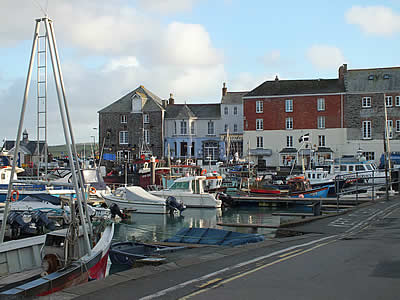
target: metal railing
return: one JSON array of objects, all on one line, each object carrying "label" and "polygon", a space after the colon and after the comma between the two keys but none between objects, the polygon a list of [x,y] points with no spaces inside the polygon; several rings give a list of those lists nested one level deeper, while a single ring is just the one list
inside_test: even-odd
[{"label": "metal railing", "polygon": [[400,168],[392,168],[386,172],[383,170],[358,171],[342,174],[335,176],[335,190],[337,201],[337,209],[339,211],[340,199],[347,195],[354,195],[356,204],[359,204],[359,198],[361,193],[370,192],[371,197],[371,201],[375,201],[376,197],[378,191],[385,191],[387,202],[389,199],[389,191],[395,190],[399,191],[400,181]]}]

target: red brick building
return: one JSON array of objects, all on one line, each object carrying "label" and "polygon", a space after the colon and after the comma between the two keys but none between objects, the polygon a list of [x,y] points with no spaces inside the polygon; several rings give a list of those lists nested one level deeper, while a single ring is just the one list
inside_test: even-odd
[{"label": "red brick building", "polygon": [[[282,166],[291,165],[295,159],[299,159],[299,154],[309,162],[315,151],[316,164],[324,164],[326,159],[330,159],[338,144],[343,144],[345,139],[343,114],[344,98],[344,84],[342,79],[292,80],[281,80],[277,78],[273,81],[267,81],[248,93],[243,98],[244,124],[244,149],[250,147],[250,153],[254,160],[257,159],[259,165],[265,165]],[[305,144],[300,138],[307,134],[309,138]]]}]

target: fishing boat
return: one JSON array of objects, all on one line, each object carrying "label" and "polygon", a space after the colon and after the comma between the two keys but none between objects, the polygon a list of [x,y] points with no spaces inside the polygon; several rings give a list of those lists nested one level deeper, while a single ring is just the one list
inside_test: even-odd
[{"label": "fishing boat", "polygon": [[[77,152],[69,114],[59,58],[54,35],[53,23],[47,16],[36,20],[36,22],[29,67],[15,145],[9,183],[4,210],[4,220],[8,218],[11,205],[11,195],[15,185],[22,182],[14,179],[24,120],[35,53],[42,53],[46,56],[46,51],[50,52],[60,111],[60,115],[72,174],[71,182],[65,185],[73,189],[76,196],[68,201],[71,208],[71,221],[68,228],[58,231],[51,231],[31,246],[34,247],[44,239],[44,243],[41,248],[39,261],[37,253],[27,252],[21,257],[23,261],[29,261],[29,267],[22,271],[28,271],[38,265],[42,267],[40,274],[15,274],[13,282],[2,287],[0,297],[22,298],[21,297],[31,298],[50,294],[71,286],[85,282],[91,279],[102,279],[105,275],[109,251],[114,231],[114,224],[105,220],[97,226],[92,225],[87,206],[87,202],[84,183],[81,175]],[[14,241],[4,244],[4,238],[7,224],[3,221],[0,233],[0,246],[6,254],[10,251],[18,251],[23,249],[15,249]],[[29,183],[34,184],[54,186],[54,183],[41,180],[30,180]],[[38,72],[44,68],[38,62]],[[16,243],[19,247],[24,247],[24,240],[22,243]],[[40,31],[40,25],[44,25],[45,30]],[[11,276],[10,268],[5,276]],[[47,43],[45,50],[39,48]],[[39,38],[45,38],[44,41],[39,42]],[[45,74],[37,74],[44,77]]]},{"label": "fishing boat", "polygon": [[177,210],[180,214],[186,207],[182,204],[171,198],[165,199],[154,195],[146,191],[139,186],[128,186],[124,187],[117,188],[113,194],[107,195],[102,195],[106,203],[110,208],[112,204],[117,204],[120,209],[133,211],[136,213],[141,213],[164,214]]},{"label": "fishing boat", "polygon": [[156,191],[150,191],[151,194],[161,197],[165,199],[171,196],[175,198],[179,201],[183,203],[186,207],[209,208],[220,208],[222,204],[222,201],[216,198],[214,194],[212,193],[205,192],[206,178],[205,176],[187,176],[176,179],[171,186],[167,189],[160,190]]},{"label": "fishing boat", "polygon": [[289,191],[288,195],[292,197],[309,198],[325,198],[327,197],[330,186],[331,185],[326,185],[321,187],[313,188],[311,186],[310,181],[303,176],[298,176],[290,178],[287,182],[287,183],[289,187]]}]

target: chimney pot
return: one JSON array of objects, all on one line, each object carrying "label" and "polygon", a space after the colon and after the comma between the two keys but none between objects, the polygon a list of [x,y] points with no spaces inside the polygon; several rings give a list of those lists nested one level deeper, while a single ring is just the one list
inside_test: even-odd
[{"label": "chimney pot", "polygon": [[227,94],[227,89],[225,81],[223,84],[222,92],[222,96],[226,96]]},{"label": "chimney pot", "polygon": [[276,75],[275,80],[275,81],[279,81],[278,75]]},{"label": "chimney pot", "polygon": [[169,101],[169,105],[173,105],[174,104],[174,100],[173,95],[174,94],[170,93],[170,98],[168,99]]}]

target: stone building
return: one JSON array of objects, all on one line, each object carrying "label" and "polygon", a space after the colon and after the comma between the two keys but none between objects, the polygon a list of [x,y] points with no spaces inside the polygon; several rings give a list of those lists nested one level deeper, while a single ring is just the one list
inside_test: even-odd
[{"label": "stone building", "polygon": [[[345,63],[339,70],[339,78],[344,80],[346,92],[346,99],[344,107],[344,119],[347,130],[346,143],[343,148],[343,154],[353,154],[358,151],[363,152],[365,157],[370,160],[378,161],[383,151],[383,140],[385,132],[385,120],[387,119],[388,124],[390,151],[400,152],[400,67],[379,68],[365,69],[354,69],[348,70]],[[385,117],[385,110],[387,117]]]},{"label": "stone building", "polygon": [[[20,142],[19,152],[17,155],[17,165],[24,168],[31,167],[34,165],[38,165],[40,161],[45,161],[44,154],[45,156],[45,142],[43,141],[40,142],[29,140],[29,136],[27,130],[25,129],[22,135],[22,139]],[[4,142],[2,150],[8,152],[9,155],[13,155],[15,146],[15,141],[8,140]],[[48,161],[52,160],[49,156]],[[39,145],[39,151],[37,150]]]},{"label": "stone building", "polygon": [[159,158],[163,157],[164,150],[163,146],[165,105],[167,103],[142,86],[140,86],[106,107],[98,111],[99,115],[99,143],[102,148],[104,143],[104,158],[120,162],[126,159],[131,161],[143,155],[153,155]]}]

